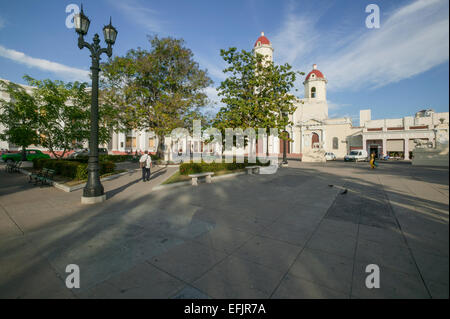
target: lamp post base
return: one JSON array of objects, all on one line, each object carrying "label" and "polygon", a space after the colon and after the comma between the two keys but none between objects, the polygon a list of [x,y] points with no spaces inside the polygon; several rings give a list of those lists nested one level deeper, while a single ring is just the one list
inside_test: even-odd
[{"label": "lamp post base", "polygon": [[103,195],[94,197],[88,197],[82,196],[81,199],[81,203],[84,204],[92,204],[104,202],[106,199],[106,194]]}]

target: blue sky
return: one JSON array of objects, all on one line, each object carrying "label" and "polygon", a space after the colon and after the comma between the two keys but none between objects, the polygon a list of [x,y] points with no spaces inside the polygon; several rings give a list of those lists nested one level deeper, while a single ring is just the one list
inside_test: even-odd
[{"label": "blue sky", "polygon": [[[87,39],[100,32],[110,17],[119,32],[113,55],[123,55],[131,48],[148,48],[147,34],[183,38],[202,68],[207,68],[216,86],[225,78],[221,70],[225,67],[218,50],[232,46],[249,51],[262,30],[274,46],[275,63],[290,63],[297,70],[309,72],[314,62],[328,79],[329,116],[351,116],[357,124],[360,109],[371,108],[373,118],[393,118],[411,115],[422,108],[432,108],[439,112],[449,111],[449,0],[355,1],[351,0],[321,1],[264,1],[260,0],[220,1],[207,1],[87,0],[83,2],[86,15],[92,20]],[[23,83],[22,76],[28,74],[37,78],[60,79],[66,81],[87,80],[90,62],[88,51],[78,49],[76,31],[65,26],[67,5],[80,2],[60,0],[36,1],[30,0],[0,1],[0,78]],[[374,3],[380,7],[381,25],[379,29],[366,29],[366,5]],[[302,78],[296,82],[297,96],[303,97]],[[214,86],[206,90],[212,100],[218,101]]]}]

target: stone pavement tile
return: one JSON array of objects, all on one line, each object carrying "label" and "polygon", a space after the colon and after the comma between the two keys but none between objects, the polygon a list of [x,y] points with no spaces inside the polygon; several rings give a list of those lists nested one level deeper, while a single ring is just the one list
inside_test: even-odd
[{"label": "stone pavement tile", "polygon": [[435,236],[431,237],[427,235],[416,232],[412,232],[408,229],[403,229],[406,238],[408,243],[412,250],[422,250],[436,255],[449,256],[449,239],[448,235],[444,238],[441,236]]},{"label": "stone pavement tile", "polygon": [[188,285],[186,285],[186,286],[175,294],[176,295],[171,296],[171,299],[211,299],[211,297],[210,297],[203,292],[198,289]]},{"label": "stone pavement tile", "polygon": [[130,252],[133,257],[138,260],[146,260],[150,259],[155,256],[162,254],[173,248],[186,242],[187,240],[169,235],[166,233],[156,230],[150,229],[136,237],[127,241],[124,245]]},{"label": "stone pavement tile", "polygon": [[132,255],[131,251],[121,246],[112,245],[100,251],[93,250],[86,253],[84,249],[79,250],[75,249],[70,249],[56,253],[50,255],[48,258],[53,267],[57,270],[59,274],[64,275],[65,273],[66,266],[70,264],[75,264],[79,266],[81,275],[80,286],[80,292],[83,292],[88,289],[109,278],[113,275],[117,274],[131,267],[141,260],[136,256]]},{"label": "stone pavement tile", "polygon": [[268,298],[283,277],[284,273],[244,259],[236,257],[228,257],[193,283],[193,285],[213,298],[235,299],[244,298]]},{"label": "stone pavement tile", "polygon": [[196,242],[207,246],[211,248],[222,252],[227,254],[231,254],[234,251],[249,239],[252,235],[248,233],[237,230],[221,225],[216,225],[211,227],[209,231],[198,236],[192,239],[192,240]]},{"label": "stone pavement tile", "polygon": [[366,299],[373,298],[391,299],[400,298],[430,298],[430,297],[419,275],[412,275],[397,271],[380,265],[380,288],[374,288],[370,289],[366,287],[366,278],[372,273],[370,272],[366,273],[366,266],[369,264],[356,262],[353,278],[352,298],[362,298]]},{"label": "stone pavement tile", "polygon": [[255,236],[248,241],[236,251],[232,254],[235,256],[252,261],[281,272],[286,272],[302,248],[298,246],[259,236]]},{"label": "stone pavement tile", "polygon": [[172,275],[186,282],[190,283],[198,278],[220,261],[226,257],[226,254],[225,254],[201,244],[193,242],[186,242],[169,249],[168,251],[153,257],[149,261],[150,263]]},{"label": "stone pavement tile", "polygon": [[259,234],[267,229],[273,221],[257,217],[251,216],[241,216],[236,218],[228,218],[227,220],[221,219],[217,219],[217,224],[231,228],[237,230],[249,233],[255,235]]},{"label": "stone pavement tile", "polygon": [[359,238],[370,241],[376,242],[381,244],[405,246],[406,245],[405,241],[401,232],[399,228],[395,226],[388,228],[383,228],[371,226],[364,225],[360,225],[358,234]]},{"label": "stone pavement tile", "polygon": [[280,285],[272,296],[273,299],[348,299],[349,295],[326,287],[302,278],[297,277],[292,275],[287,275],[283,280]]},{"label": "stone pavement tile", "polygon": [[359,210],[358,206],[353,207],[349,207],[346,205],[342,203],[338,204],[334,203],[330,208],[325,216],[325,219],[331,220],[342,221],[357,224],[359,223]]},{"label": "stone pavement tile", "polygon": [[360,218],[359,220],[359,224],[369,226],[383,228],[392,228],[397,226],[396,220],[393,216],[389,214],[381,213],[382,211],[378,210],[374,211],[365,211],[361,212]]},{"label": "stone pavement tile", "polygon": [[265,232],[261,232],[259,236],[270,238],[275,240],[284,242],[302,247],[304,246],[307,241],[310,237],[313,231],[313,227],[307,227],[302,225],[298,227],[286,227],[286,225],[281,223],[276,222],[269,226]]},{"label": "stone pavement tile", "polygon": [[23,235],[21,231],[17,226],[11,219],[1,205],[0,206],[0,239],[11,237],[19,235]]},{"label": "stone pavement tile", "polygon": [[349,236],[356,237],[358,232],[358,225],[354,223],[342,220],[338,220],[332,219],[325,217],[320,224],[317,229],[317,231],[323,232],[344,234]]},{"label": "stone pavement tile", "polygon": [[417,264],[423,277],[426,282],[431,281],[449,286],[449,256],[436,255],[420,249],[413,249],[413,254]]},{"label": "stone pavement tile", "polygon": [[290,269],[289,274],[302,278],[315,283],[343,293],[348,295],[350,294],[353,264],[353,260],[345,257],[339,256],[322,251],[305,248]]},{"label": "stone pavement tile", "polygon": [[63,281],[54,270],[45,258],[39,254],[37,250],[22,236],[0,240],[0,298],[73,298],[74,296],[66,287]]},{"label": "stone pavement tile", "polygon": [[449,288],[448,284],[439,283],[432,281],[426,280],[426,284],[428,288],[433,299],[449,299]]},{"label": "stone pavement tile", "polygon": [[109,278],[98,286],[94,287],[88,292],[79,296],[83,298],[94,298],[97,296],[101,296],[104,292],[105,288],[109,287],[112,291],[108,293],[109,298],[146,299],[155,299],[168,298],[181,289],[186,284],[145,262],[141,262],[131,268]]},{"label": "stone pavement tile", "polygon": [[319,224],[323,217],[324,216],[320,214],[314,215],[316,214],[308,214],[306,215],[298,213],[292,212],[287,212],[279,217],[275,222],[283,224],[287,227],[285,228],[294,231],[299,228],[308,228],[315,229]]},{"label": "stone pavement tile", "polygon": [[321,229],[319,225],[318,231],[315,232],[312,237],[308,242],[306,247],[312,249],[318,250],[345,257],[352,259],[354,257],[357,240],[355,236],[350,236],[344,233],[328,232],[324,229]]},{"label": "stone pavement tile", "polygon": [[358,241],[355,259],[358,262],[369,264],[375,264],[379,266],[384,266],[389,267],[395,270],[409,274],[416,275],[418,271],[413,259],[408,248],[404,245],[394,245],[391,243],[381,244],[377,242],[367,240],[360,238]]}]

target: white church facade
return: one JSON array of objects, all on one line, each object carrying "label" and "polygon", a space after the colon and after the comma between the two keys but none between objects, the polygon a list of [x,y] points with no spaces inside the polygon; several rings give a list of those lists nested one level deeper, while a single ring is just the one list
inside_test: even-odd
[{"label": "white church facade", "polygon": [[[371,120],[371,110],[360,110],[360,126],[353,126],[352,119],[347,117],[337,118],[329,118],[328,114],[327,91],[327,85],[328,81],[322,72],[314,64],[311,71],[307,74],[303,83],[304,87],[304,97],[295,101],[296,111],[289,117],[293,125],[286,127],[290,140],[287,150],[288,158],[297,158],[303,161],[324,161],[324,152],[333,152],[337,158],[342,158],[352,150],[363,149],[380,157],[388,155],[396,155],[407,160],[411,158],[411,154],[418,140],[435,143],[437,127],[443,128],[448,134],[449,112],[436,113],[432,110],[423,110],[418,112],[413,116],[396,119]],[[274,49],[265,35],[261,33],[254,46],[254,52],[261,54],[272,61]],[[276,147],[280,147],[279,154],[284,149],[278,141],[273,143],[271,153],[277,153]]]}]

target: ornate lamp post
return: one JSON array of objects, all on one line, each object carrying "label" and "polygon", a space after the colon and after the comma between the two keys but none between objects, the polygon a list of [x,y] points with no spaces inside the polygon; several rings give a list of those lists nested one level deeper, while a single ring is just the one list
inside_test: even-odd
[{"label": "ornate lamp post", "polygon": [[103,31],[104,37],[107,44],[107,48],[101,48],[99,44],[100,42],[99,35],[95,34],[93,38],[93,43],[88,43],[84,41],[84,37],[88,32],[90,21],[84,14],[82,4],[81,7],[81,12],[74,16],[75,31],[79,34],[78,41],[78,47],[81,49],[86,48],[90,49],[92,62],[91,68],[92,74],[91,111],[90,118],[91,124],[89,146],[88,173],[88,182],[83,190],[82,203],[94,203],[103,202],[106,198],[103,187],[100,181],[99,172],[98,149],[98,122],[99,118],[98,113],[98,102],[99,64],[101,54],[106,53],[108,57],[112,57],[112,46],[115,42],[117,35],[117,30],[111,25],[111,18],[109,25],[103,27]]},{"label": "ornate lamp post", "polygon": [[[287,144],[287,140],[285,139],[283,139],[283,158],[282,163],[283,165],[287,165],[288,164],[287,159],[286,152]],[[285,129],[283,132],[285,138],[287,138],[288,134],[288,133]]]},{"label": "ornate lamp post", "polygon": [[[283,143],[283,157],[282,164],[283,166],[287,166],[288,164],[286,153],[287,145],[287,139],[288,133],[285,128],[285,130],[282,132],[284,136]],[[288,113],[284,112],[283,111],[282,115],[286,121],[288,118]]]}]

